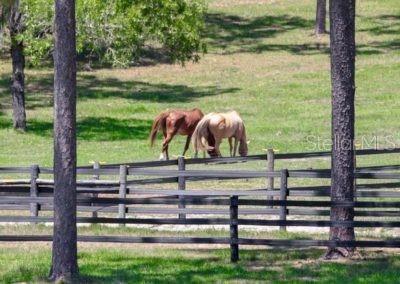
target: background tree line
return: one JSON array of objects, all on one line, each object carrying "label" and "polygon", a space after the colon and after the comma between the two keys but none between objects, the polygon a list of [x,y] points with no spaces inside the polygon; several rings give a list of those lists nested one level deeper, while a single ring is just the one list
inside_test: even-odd
[{"label": "background tree line", "polygon": [[[204,24],[203,16],[206,8],[204,0],[137,0],[133,1],[125,0],[77,0],[76,5],[77,37],[77,56],[82,61],[91,61],[118,67],[124,67],[137,63],[140,57],[147,53],[148,49],[158,50],[166,57],[172,61],[184,62],[190,60],[199,60],[199,53],[205,52],[205,45],[201,40],[201,34]],[[24,51],[27,62],[30,66],[40,67],[46,62],[53,60],[52,54],[54,50],[53,29],[54,6],[52,0],[7,0],[10,4],[19,2],[18,9],[22,16],[21,23],[22,27],[17,39],[24,42]],[[5,8],[3,14],[10,9]]]},{"label": "background tree line", "polygon": [[[163,60],[182,63],[193,60],[199,60],[200,54],[206,51],[206,47],[200,36],[204,27],[204,15],[206,8],[205,0],[76,0],[76,50],[79,61],[83,62],[86,69],[90,69],[92,64],[101,66],[126,67],[140,63],[140,58],[147,57],[156,61]],[[54,0],[1,0],[0,5],[1,24],[0,37],[0,51],[3,55],[11,54],[13,69],[11,88],[13,103],[13,125],[15,129],[26,130],[24,74],[25,64],[34,67],[41,67],[53,64],[54,42],[53,36]]]}]

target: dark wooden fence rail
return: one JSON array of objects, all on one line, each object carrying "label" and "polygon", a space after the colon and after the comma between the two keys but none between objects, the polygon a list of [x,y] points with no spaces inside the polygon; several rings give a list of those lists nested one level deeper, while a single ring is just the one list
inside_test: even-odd
[{"label": "dark wooden fence rail", "polygon": [[[196,171],[135,169],[135,175],[167,175],[167,178],[128,180],[125,173],[129,173],[125,166],[121,166],[119,181],[95,180],[84,180],[78,181],[78,194],[115,194],[124,197],[128,194],[162,194],[165,190],[161,192],[156,190],[146,189],[142,191],[129,187],[133,185],[169,182],[175,182],[179,180],[204,180],[218,178],[249,178],[268,177],[281,178],[282,183],[279,190],[261,189],[258,194],[267,198],[275,196],[285,201],[288,197],[328,197],[330,188],[326,186],[298,187],[287,189],[287,178],[330,178],[330,172],[316,170],[312,171],[289,171],[275,172],[253,171]],[[40,194],[40,196],[52,196],[52,180],[39,180],[36,175],[32,175],[34,178],[24,180],[0,181],[0,195],[5,196],[14,195],[26,195],[30,190],[30,196],[33,198]],[[387,182],[375,184],[364,184],[358,185],[357,197],[365,197],[396,198],[400,195],[397,190],[388,191],[383,189],[400,188],[400,182]],[[119,216],[140,211],[140,209],[128,208],[122,204],[118,208],[102,207],[94,203],[86,206],[79,206],[77,210],[85,212],[118,212]],[[322,216],[328,216],[330,211],[296,210],[281,207],[277,209],[270,208],[268,213],[279,215],[283,221],[287,215],[314,215],[318,212]],[[400,174],[378,172],[359,172],[355,175],[359,178],[372,179],[399,179]],[[38,216],[38,211],[52,210],[52,207],[36,203],[31,201],[31,216]],[[180,197],[179,210],[180,217],[185,216],[185,211],[183,205],[184,201],[181,197],[185,194],[180,183],[177,192],[170,193]],[[26,210],[26,207],[18,204],[0,204],[0,209],[6,210]],[[384,216],[385,212],[356,212],[356,216],[373,216]],[[216,195],[227,194],[217,189]],[[388,216],[395,216],[395,212],[387,212]],[[256,214],[259,212],[249,210],[248,214]],[[209,191],[206,195],[212,195]]]},{"label": "dark wooden fence rail", "polygon": [[[205,158],[189,159],[185,161],[185,165],[202,164],[226,164],[238,162],[261,161],[268,161],[268,155],[273,156],[273,160],[299,159],[316,158],[330,157],[331,152],[327,151],[323,152],[312,152],[290,153],[276,153],[271,149],[269,149],[267,154],[255,155],[251,155],[244,157]],[[78,166],[78,174],[88,174],[92,175],[97,174],[108,175],[106,174],[114,175],[118,174],[121,163],[116,164],[103,164],[100,169],[89,166]],[[145,168],[171,166],[178,166],[178,159],[174,160],[164,161],[149,161],[145,162],[123,163],[125,165],[129,168]],[[359,156],[372,155],[391,154],[400,153],[400,148],[395,148],[393,149],[367,149],[357,150],[356,153]],[[0,173],[31,173],[31,168],[27,167],[0,167]],[[43,174],[53,174],[53,168],[43,167],[39,170]],[[377,167],[383,170],[393,170],[400,169],[400,165],[392,165],[385,169],[381,166]],[[274,166],[270,165],[267,171],[272,171]],[[365,170],[373,170],[373,168],[366,167]]]},{"label": "dark wooden fence rail", "polygon": [[[345,227],[368,228],[374,227],[391,228],[400,228],[400,221],[351,221],[307,220],[279,220],[242,218],[240,207],[245,206],[260,207],[264,208],[269,205],[284,207],[293,207],[297,206],[315,208],[325,207],[329,208],[334,207],[376,208],[395,208],[399,213],[400,201],[386,201],[372,202],[368,201],[346,202],[287,200],[262,200],[254,198],[264,192],[259,191],[238,191],[214,193],[187,191],[182,193],[182,197],[187,205],[216,205],[228,208],[226,217],[205,218],[201,216],[197,218],[168,218],[164,217],[142,218],[78,217],[76,222],[84,223],[127,224],[174,225],[224,225],[229,226],[229,238],[222,238],[138,237],[104,236],[79,236],[80,241],[130,242],[149,243],[157,242],[166,243],[214,243],[229,244],[231,249],[231,260],[235,263],[239,258],[239,245],[297,246],[335,246],[384,247],[400,247],[400,240],[392,239],[393,240],[371,241],[340,242],[324,240],[287,240],[253,239],[239,238],[239,226],[302,226],[325,227]],[[159,190],[159,194],[165,197],[138,198],[127,198],[77,197],[78,205],[95,203],[107,206],[138,204],[175,205],[181,201],[175,197],[178,190]],[[52,205],[53,199],[49,197],[6,197],[1,199],[0,203],[30,204],[31,202]],[[11,216],[0,216],[0,222],[52,222],[53,217]],[[52,236],[11,236],[0,236],[0,241],[50,241]],[[190,214],[200,213],[186,207],[185,211]],[[170,214],[160,207],[158,214]]]},{"label": "dark wooden fence rail", "polygon": [[[400,173],[386,172],[400,169],[400,165],[377,166],[357,168],[356,179],[376,180],[384,180],[383,182],[358,184],[356,196],[362,198],[374,198],[389,199],[390,201],[377,201],[331,202],[326,200],[330,193],[330,186],[288,187],[288,179],[330,179],[329,169],[311,170],[285,170],[274,172],[274,159],[290,159],[328,157],[330,152],[306,153],[276,154],[270,149],[267,154],[236,158],[202,159],[179,160],[121,164],[99,165],[78,168],[78,175],[92,175],[92,180],[78,180],[78,203],[77,212],[91,212],[91,217],[78,217],[77,222],[84,223],[169,225],[225,225],[230,227],[229,238],[132,237],[110,236],[79,236],[80,241],[92,242],[187,243],[214,243],[229,244],[231,248],[231,261],[237,261],[239,257],[239,245],[300,246],[339,246],[400,247],[400,240],[341,242],[322,240],[267,240],[239,238],[239,226],[276,226],[284,230],[289,226],[309,226],[318,227],[345,226],[369,228],[374,227],[395,228],[400,227],[400,222],[396,218],[400,217],[400,190]],[[14,167],[0,168],[0,174],[31,174],[29,179],[0,180],[0,210],[30,210],[32,216],[0,216],[0,222],[52,222],[52,217],[39,216],[39,211],[53,211],[53,181],[39,178],[41,174],[52,174],[52,170],[35,165],[29,168]],[[256,190],[186,190],[186,181],[238,179],[249,179],[251,178],[264,178],[268,181],[264,188]],[[253,160],[267,160],[267,171],[209,170],[188,170],[185,165],[211,163],[224,164]],[[297,216],[328,217],[332,206],[355,206],[355,217],[364,219],[351,222],[332,222],[328,220],[289,220],[288,216]],[[52,236],[0,236],[0,241],[50,241]],[[163,183],[178,183],[178,188],[174,190],[141,189],[136,186]],[[400,149],[392,150],[357,150],[358,155],[399,153]],[[101,180],[102,176],[119,176],[118,180]],[[364,220],[368,217],[385,217],[385,221]],[[272,215],[279,216],[279,220],[261,219]],[[158,168],[163,166],[177,166],[178,170]],[[274,179],[280,179],[280,185],[277,190],[274,186]],[[131,218],[130,213],[141,214],[143,218]],[[118,218],[111,218],[108,213],[117,213]],[[98,217],[99,212],[105,213],[108,217]],[[311,200],[315,197],[325,200]],[[304,196],[308,200],[298,200]],[[178,218],[170,218],[172,214]]]}]

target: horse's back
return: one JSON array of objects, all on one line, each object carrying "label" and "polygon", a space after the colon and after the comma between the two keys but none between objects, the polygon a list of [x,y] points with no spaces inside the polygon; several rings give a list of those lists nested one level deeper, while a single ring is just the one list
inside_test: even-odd
[{"label": "horse's back", "polygon": [[177,133],[181,135],[191,135],[195,129],[198,123],[204,115],[199,108],[195,108],[191,110],[174,110],[170,111],[167,120],[167,125],[171,128],[176,128]]},{"label": "horse's back", "polygon": [[231,112],[227,113],[215,113],[210,116],[210,123],[209,127],[214,136],[221,138],[227,138],[235,136],[241,120],[237,113],[238,112]]}]

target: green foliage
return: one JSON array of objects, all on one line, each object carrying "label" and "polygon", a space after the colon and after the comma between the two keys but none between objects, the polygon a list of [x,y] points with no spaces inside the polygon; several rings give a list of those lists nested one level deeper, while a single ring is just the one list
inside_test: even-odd
[{"label": "green foliage", "polygon": [[[190,60],[198,61],[199,53],[205,51],[205,46],[202,42],[200,35],[203,29],[205,6],[203,0],[138,0],[134,1],[122,0],[78,0],[76,9],[77,21],[77,49],[79,58],[87,60],[97,60],[104,64],[110,64],[114,66],[128,66],[138,61],[147,45],[160,49],[162,53],[173,61],[184,62]],[[38,66],[45,59],[51,59],[53,44],[52,28],[53,14],[53,0],[22,0],[22,5],[25,16],[25,31],[22,36],[25,42],[27,58],[33,66]]]}]

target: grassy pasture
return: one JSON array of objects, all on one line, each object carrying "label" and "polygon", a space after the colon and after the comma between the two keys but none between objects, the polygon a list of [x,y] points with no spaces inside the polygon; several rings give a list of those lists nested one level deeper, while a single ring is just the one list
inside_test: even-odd
[{"label": "grassy pasture", "polygon": [[[315,0],[210,0],[205,38],[209,44],[209,51],[198,64],[144,66],[127,69],[97,69],[93,72],[78,72],[78,165],[86,165],[95,160],[105,163],[113,163],[152,160],[158,157],[159,147],[150,149],[147,137],[153,118],[163,110],[177,108],[185,109],[199,107],[205,112],[236,109],[246,121],[250,154],[262,153],[264,148],[274,148],[281,152],[329,150],[330,128],[330,83],[328,46],[329,34],[318,38],[313,35]],[[228,263],[229,251],[222,248],[207,249],[179,246],[178,250],[172,246],[80,244],[79,262],[85,282],[103,283],[148,282],[235,282],[306,283],[310,282],[335,283],[393,283],[399,280],[400,257],[392,252],[372,250],[363,252],[367,260],[332,263],[319,260],[324,251],[320,249],[294,250],[241,250],[241,261],[236,265]],[[358,141],[366,148],[374,146],[378,136],[378,146],[400,146],[399,125],[400,104],[397,98],[400,82],[400,6],[397,0],[365,0],[357,2],[357,61],[356,128]],[[0,60],[0,166],[52,165],[52,70],[46,67],[27,71],[27,103],[28,129],[26,133],[12,131],[9,86],[11,66],[7,57]],[[0,244],[0,282],[44,281],[49,268],[51,254],[49,244]],[[278,161],[276,168],[329,167],[329,159],[308,161]],[[378,165],[399,163],[396,155],[385,155],[380,157],[364,157],[357,161],[358,165]],[[0,228],[1,234],[48,233],[49,228],[30,226],[19,228],[9,227]],[[92,227],[81,231],[87,233],[147,234],[143,231],[117,230]],[[170,156],[180,154],[184,144],[184,137],[177,137],[171,145]],[[225,183],[227,188],[248,186],[248,181]],[[272,237],[292,238],[317,237],[294,234],[284,236],[272,235]],[[246,164],[248,168],[266,167],[264,162]],[[226,232],[202,231],[202,235],[226,235]],[[237,164],[231,167],[240,168],[245,165]],[[304,186],[310,181],[298,181]],[[203,187],[211,187],[209,183],[203,183]],[[222,153],[228,153],[225,144]],[[259,179],[253,185],[260,187]]]},{"label": "grassy pasture", "polygon": [[[205,37],[209,46],[209,51],[198,64],[176,65],[158,65],[138,67],[122,70],[98,69],[93,72],[78,72],[78,163],[83,166],[94,160],[108,163],[141,160],[150,160],[158,157],[160,138],[155,149],[149,149],[147,137],[152,121],[156,114],[166,109],[199,107],[205,112],[237,109],[246,121],[250,143],[250,154],[262,153],[265,148],[272,147],[282,152],[330,149],[325,142],[330,140],[330,86],[328,49],[329,35],[316,38],[313,34],[314,0],[300,1],[248,1],[236,0],[232,1],[210,1]],[[395,99],[399,89],[400,61],[400,8],[396,0],[368,0],[357,4],[357,136],[360,141],[365,137],[364,147],[372,146],[374,137],[379,136],[379,146],[388,146],[392,142],[399,146],[398,124],[396,118],[399,114],[399,101]],[[28,130],[25,134],[12,131],[9,90],[10,60],[0,59],[0,165],[29,165],[35,163],[49,167],[52,162],[52,70],[48,68],[27,71],[27,88]],[[180,137],[172,143],[171,155],[179,155],[183,148],[184,138]],[[226,144],[223,151],[227,153]]]},{"label": "grassy pasture", "polygon": [[[82,283],[230,283],[308,283],[312,282],[323,283],[397,283],[399,276],[400,260],[399,256],[394,256],[385,251],[370,250],[362,252],[363,260],[355,260],[343,262],[326,262],[320,259],[324,251],[320,249],[297,249],[291,250],[273,249],[269,250],[251,249],[241,249],[241,261],[237,264],[229,264],[229,251],[223,248],[187,247],[182,247],[178,250],[160,245],[145,246],[121,245],[111,247],[103,246],[99,247],[91,245],[80,245],[79,261]],[[50,244],[28,245],[26,244],[3,249],[0,245],[0,277],[3,283],[28,282],[37,282],[44,283],[50,266]],[[29,258],[25,257],[29,252]]]}]

